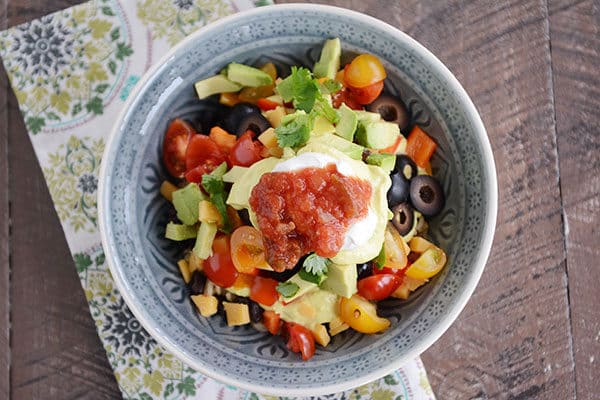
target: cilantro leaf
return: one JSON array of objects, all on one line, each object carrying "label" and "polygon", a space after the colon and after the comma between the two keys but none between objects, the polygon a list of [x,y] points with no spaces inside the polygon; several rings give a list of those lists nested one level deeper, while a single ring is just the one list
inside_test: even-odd
[{"label": "cilantro leaf", "polygon": [[299,287],[296,283],[292,282],[280,282],[276,287],[276,289],[283,297],[288,298],[292,297],[298,292],[299,288]]},{"label": "cilantro leaf", "polygon": [[291,70],[291,74],[277,85],[277,90],[285,102],[293,101],[294,107],[309,113],[312,109],[316,99],[320,94],[319,88],[317,82],[313,79],[312,74],[307,68],[301,67],[299,68],[294,66]]},{"label": "cilantro leaf", "polygon": [[324,274],[314,274],[310,272],[306,271],[306,269],[305,268],[301,268],[298,273],[299,276],[302,280],[310,282],[319,285],[326,279],[326,275]]},{"label": "cilantro leaf", "polygon": [[318,114],[322,115],[331,122],[336,124],[339,120],[339,115],[324,97],[319,97],[315,102],[314,107],[312,112],[316,112]]},{"label": "cilantro leaf", "polygon": [[324,94],[333,94],[338,92],[342,88],[342,84],[336,80],[328,79],[323,82],[323,83],[319,84],[319,88],[321,93]]},{"label": "cilantro leaf", "polygon": [[375,267],[380,270],[385,266],[386,256],[385,252],[385,248],[383,245],[377,257],[373,260],[374,262]]},{"label": "cilantro leaf", "polygon": [[307,114],[302,111],[298,111],[283,118],[280,126],[275,129],[278,145],[283,148],[286,147],[295,147],[304,146],[310,137],[310,133],[312,129],[312,118]]},{"label": "cilantro leaf", "polygon": [[328,266],[332,263],[329,259],[321,257],[314,253],[313,253],[304,260],[303,267],[307,272],[316,275],[326,275],[328,271]]},{"label": "cilantro leaf", "polygon": [[[221,215],[223,223],[221,230],[226,233],[231,232],[231,222],[230,222],[225,201],[226,197],[225,189],[225,185],[222,179],[223,169],[226,170],[226,164],[225,162],[214,170],[213,173],[202,175],[202,186],[207,193],[209,194],[211,203],[213,203]],[[224,163],[225,167],[223,168]]]}]

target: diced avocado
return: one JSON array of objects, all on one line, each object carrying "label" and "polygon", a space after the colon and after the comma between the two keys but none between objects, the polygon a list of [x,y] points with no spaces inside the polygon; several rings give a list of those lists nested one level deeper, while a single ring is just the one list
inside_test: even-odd
[{"label": "diced avocado", "polygon": [[197,184],[193,183],[189,183],[186,187],[175,191],[172,195],[173,199],[173,204],[177,213],[177,217],[186,225],[195,225],[198,221],[198,206],[200,201],[208,198],[201,191]]},{"label": "diced avocado", "polygon": [[209,174],[211,175],[220,178],[222,178],[227,171],[227,164],[228,163],[224,162],[222,163]]},{"label": "diced avocado", "polygon": [[168,239],[176,241],[181,241],[196,238],[197,236],[198,229],[196,226],[177,224],[173,222],[169,222],[166,227],[165,236]]},{"label": "diced avocado", "polygon": [[193,250],[194,254],[200,258],[200,259],[204,260],[212,255],[212,244],[215,237],[218,229],[216,224],[212,223],[205,222],[201,223]]},{"label": "diced avocado", "polygon": [[246,286],[234,287],[236,286],[231,286],[226,289],[226,291],[240,297],[249,297],[250,295],[250,287]]},{"label": "diced avocado", "polygon": [[229,171],[222,176],[223,181],[227,183],[234,183],[238,181],[241,177],[250,168],[238,166],[233,166]]},{"label": "diced avocado", "polygon": [[359,144],[374,149],[382,149],[390,146],[394,144],[401,133],[397,124],[385,121],[370,122],[366,121],[360,121],[357,128],[356,139]]},{"label": "diced avocado", "polygon": [[285,147],[283,150],[282,160],[283,159],[288,159],[293,157],[297,154],[296,153],[293,149],[289,147]]},{"label": "diced avocado", "polygon": [[256,87],[273,84],[273,80],[269,74],[259,69],[238,63],[230,63],[227,68],[227,77],[229,80],[245,87]]},{"label": "diced avocado", "polygon": [[381,116],[379,113],[366,111],[362,110],[356,110],[355,112],[357,116],[359,121],[377,122],[378,121],[382,120]]},{"label": "diced avocado", "polygon": [[311,138],[309,142],[315,143],[334,148],[339,151],[345,154],[354,159],[358,160],[362,160],[363,147],[333,134],[325,134],[327,135],[318,136]]},{"label": "diced avocado", "polygon": [[313,125],[312,132],[311,130],[311,135],[318,136],[335,132],[335,128],[333,124],[328,120],[324,116],[318,115],[315,119]]},{"label": "diced avocado", "polygon": [[343,265],[333,264],[329,266],[327,279],[322,283],[321,288],[328,291],[343,297],[349,298],[355,293],[357,292],[357,272],[355,264]]},{"label": "diced avocado", "polygon": [[194,86],[199,99],[203,99],[212,95],[220,93],[236,92],[241,90],[242,86],[236,83],[229,80],[224,76],[220,74],[203,80],[196,82]]},{"label": "diced avocado", "polygon": [[313,71],[314,75],[318,78],[326,77],[333,80],[340,67],[341,49],[340,39],[336,38],[335,39],[327,40],[324,45],[318,62],[314,66]]},{"label": "diced avocado", "polygon": [[351,109],[344,103],[338,108],[339,116],[339,121],[335,127],[335,133],[339,136],[351,142],[353,141],[358,122],[358,117],[355,111]]},{"label": "diced avocado", "polygon": [[392,171],[395,165],[396,161],[396,157],[394,154],[380,153],[372,153],[366,158],[366,162],[369,164],[378,166],[385,170],[388,174]]},{"label": "diced avocado", "polygon": [[280,301],[284,302],[289,303],[312,290],[317,289],[318,285],[314,283],[304,280],[298,275],[300,274],[296,274],[286,281],[286,283],[288,282],[296,284],[299,288],[297,292],[293,296],[289,297],[284,297],[280,296]]},{"label": "diced avocado", "polygon": [[272,157],[264,159],[253,164],[232,186],[228,197],[226,203],[237,209],[249,208],[249,199],[253,188],[258,182],[263,174],[271,171],[281,160]]}]

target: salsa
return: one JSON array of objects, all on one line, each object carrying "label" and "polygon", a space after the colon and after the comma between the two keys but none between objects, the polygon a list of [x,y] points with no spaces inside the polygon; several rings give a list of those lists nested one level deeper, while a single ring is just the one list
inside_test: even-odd
[{"label": "salsa", "polygon": [[329,164],[324,168],[305,168],[297,171],[265,173],[253,189],[250,199],[250,204],[257,217],[259,228],[264,238],[267,262],[276,272],[293,268],[304,254],[313,252],[322,257],[334,257],[344,245],[344,237],[348,228],[354,223],[367,215],[372,189],[370,182],[354,177],[345,176],[338,171],[335,164]]}]

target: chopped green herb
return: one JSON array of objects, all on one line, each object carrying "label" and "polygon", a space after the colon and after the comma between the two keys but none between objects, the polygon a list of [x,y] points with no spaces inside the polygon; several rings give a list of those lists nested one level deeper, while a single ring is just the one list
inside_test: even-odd
[{"label": "chopped green herb", "polygon": [[319,88],[322,94],[334,94],[338,92],[342,88],[342,84],[336,80],[328,79],[321,84],[319,84]]},{"label": "chopped green herb", "polygon": [[339,120],[339,115],[324,97],[320,97],[316,99],[313,110],[311,114],[315,113],[323,116],[333,123],[337,123]]},{"label": "chopped green herb", "polygon": [[304,260],[303,267],[307,272],[312,274],[319,275],[326,275],[328,271],[328,266],[332,263],[329,259],[321,257],[314,253],[313,253]]},{"label": "chopped green herb", "polygon": [[276,287],[276,289],[283,297],[288,298],[292,297],[298,292],[299,288],[299,287],[296,283],[290,282],[280,282]]},{"label": "chopped green herb", "polygon": [[305,268],[301,268],[298,273],[299,277],[303,280],[309,282],[319,285],[327,278],[327,274],[314,274],[310,272],[306,271],[306,269]]},{"label": "chopped green herb", "polygon": [[275,132],[277,137],[278,145],[283,148],[288,147],[296,147],[303,146],[309,140],[313,122],[311,117],[303,111],[297,111],[296,113],[288,115],[282,119],[281,125],[275,129]]},{"label": "chopped green herb", "polygon": [[202,177],[202,186],[204,189],[210,196],[210,200],[215,206],[221,215],[223,222],[221,230],[226,233],[230,233],[231,229],[231,223],[228,215],[225,201],[226,199],[225,186],[222,177],[227,168],[226,163],[223,163],[210,174],[204,174]]},{"label": "chopped green herb", "polygon": [[376,268],[381,269],[385,266],[386,256],[385,252],[385,248],[383,245],[378,255],[373,261]]}]

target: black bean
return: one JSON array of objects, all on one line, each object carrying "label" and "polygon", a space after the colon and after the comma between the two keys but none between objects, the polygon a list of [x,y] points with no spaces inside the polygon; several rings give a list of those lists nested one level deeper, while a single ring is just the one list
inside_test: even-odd
[{"label": "black bean", "polygon": [[249,305],[249,310],[250,318],[252,323],[258,323],[262,321],[263,317],[263,309],[255,302],[250,300]]},{"label": "black bean", "polygon": [[190,282],[188,284],[190,295],[198,295],[203,293],[206,282],[206,276],[202,273],[198,271],[194,271],[191,278]]}]

